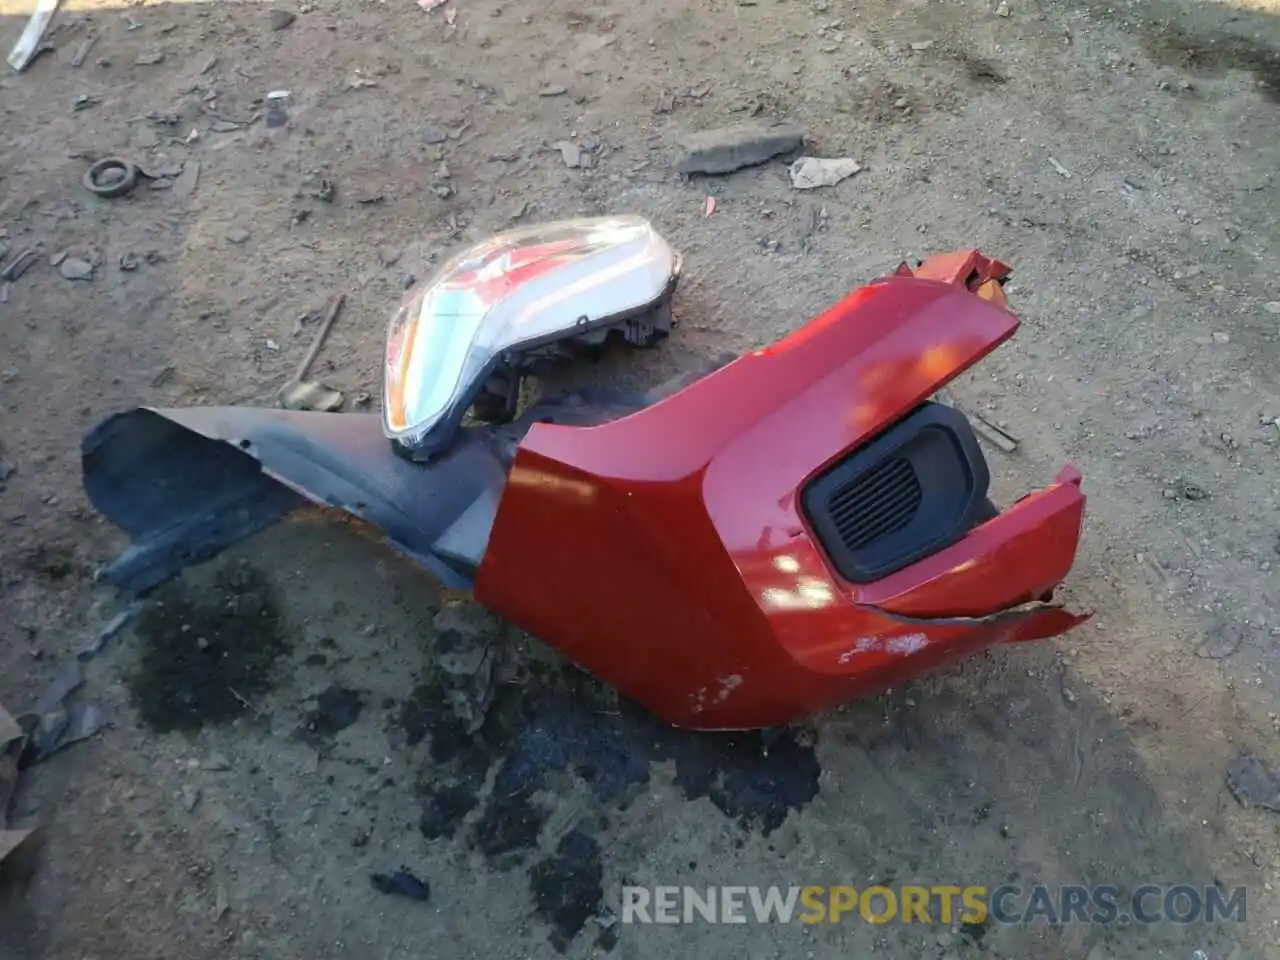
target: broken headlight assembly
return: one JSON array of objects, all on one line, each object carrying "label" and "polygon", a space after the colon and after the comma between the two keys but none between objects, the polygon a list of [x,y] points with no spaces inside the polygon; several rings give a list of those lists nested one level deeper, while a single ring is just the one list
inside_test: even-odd
[{"label": "broken headlight assembly", "polygon": [[424,462],[447,451],[468,410],[479,420],[499,423],[515,415],[521,379],[542,363],[572,356],[579,348],[600,346],[615,331],[629,345],[648,347],[665,338],[671,327],[670,301],[680,274],[680,257],[647,220],[636,215],[569,220],[501,233],[458,254],[407,295],[389,325],[384,373],[383,428],[399,455]]}]

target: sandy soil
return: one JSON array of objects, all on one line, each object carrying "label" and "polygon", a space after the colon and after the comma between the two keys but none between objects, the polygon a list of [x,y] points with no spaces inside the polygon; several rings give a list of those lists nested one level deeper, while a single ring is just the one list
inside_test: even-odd
[{"label": "sandy soil", "polygon": [[[92,575],[123,543],[89,508],[79,487],[78,439],[109,412],[141,404],[269,403],[308,346],[307,316],[338,290],[349,298],[319,372],[347,395],[376,394],[382,326],[404,281],[456,246],[510,224],[584,213],[635,211],[648,215],[686,254],[677,336],[661,349],[592,374],[652,381],[693,358],[765,343],[902,259],[975,244],[1015,265],[1010,296],[1026,322],[1017,339],[957,387],[958,396],[1024,440],[1016,456],[991,455],[998,500],[1043,482],[1067,459],[1084,469],[1091,511],[1071,594],[1097,618],[1062,641],[987,655],[945,674],[766,737],[678,737],[637,713],[540,646],[471,610],[449,610],[426,579],[357,530],[308,513],[173,582],[88,670],[87,694],[109,709],[114,728],[30,771],[15,802],[20,818],[43,825],[43,842],[6,868],[0,888],[0,958],[548,956],[841,956],[1090,958],[1274,956],[1280,838],[1274,813],[1239,807],[1223,783],[1224,768],[1242,748],[1277,764],[1276,565],[1280,565],[1280,227],[1280,26],[1268,11],[1204,3],[960,2],[470,0],[427,13],[413,3],[315,0],[284,26],[264,4],[160,4],[61,12],[50,53],[0,83],[0,242],[41,254],[0,303],[0,443],[15,472],[0,484],[0,700],[18,711],[118,606]],[[854,883],[1213,883],[1250,886],[1246,925],[1160,927],[602,927],[623,883]],[[685,181],[672,170],[679,134],[758,114],[806,124],[817,154],[856,157],[868,169],[830,191],[796,194],[779,163],[711,180]],[[503,640],[497,697],[482,729],[467,735],[436,709],[441,616]],[[124,153],[159,175],[198,162],[195,190],[141,188],[127,199],[98,200],[79,185],[90,160]],[[216,678],[173,651],[185,624],[228,653]],[[368,877],[405,866],[432,885],[428,903],[382,895]],[[596,155],[592,169],[569,169],[551,144],[571,138]],[[92,280],[67,280],[50,260],[60,253],[96,264]],[[24,19],[5,3],[0,38],[7,50]],[[291,91],[269,125],[264,96]],[[70,61],[89,35],[97,38],[80,68]]]}]

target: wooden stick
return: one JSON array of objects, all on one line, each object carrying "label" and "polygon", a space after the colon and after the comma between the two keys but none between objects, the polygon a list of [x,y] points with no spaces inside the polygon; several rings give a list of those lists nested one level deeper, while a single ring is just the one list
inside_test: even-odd
[{"label": "wooden stick", "polygon": [[295,375],[295,382],[301,382],[305,380],[316,360],[330,332],[345,301],[345,294],[338,293],[330,300],[324,318],[311,347],[308,353],[300,365]]}]

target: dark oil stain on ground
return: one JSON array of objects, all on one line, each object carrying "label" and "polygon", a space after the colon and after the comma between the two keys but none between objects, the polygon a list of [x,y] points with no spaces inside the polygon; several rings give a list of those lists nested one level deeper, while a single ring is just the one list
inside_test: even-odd
[{"label": "dark oil stain on ground", "polygon": [[[570,665],[536,668],[528,681],[500,689],[481,729],[470,735],[449,712],[440,688],[428,679],[400,709],[398,723],[410,744],[427,743],[433,762],[419,786],[424,799],[419,829],[429,839],[455,836],[470,813],[481,808],[466,838],[500,870],[534,849],[549,812],[538,803],[538,791],[554,787],[553,776],[573,775],[588,786],[602,816],[625,809],[636,792],[649,782],[652,762],[673,761],[677,784],[689,800],[705,798],[744,827],[768,834],[782,825],[790,811],[804,806],[817,795],[820,769],[811,743],[802,744],[790,730],[757,733],[701,734],[675,730],[643,710],[618,698],[611,690]],[[561,950],[600,909],[599,846],[595,839],[581,830],[566,835],[555,855],[534,865],[529,876],[539,911],[553,927],[552,942]],[[496,763],[492,789],[482,800],[483,786]]]},{"label": "dark oil stain on ground", "polygon": [[126,685],[143,724],[161,733],[227,723],[248,712],[251,700],[273,688],[275,661],[289,649],[275,592],[263,573],[248,564],[239,564],[218,570],[213,588],[198,587],[181,578],[157,589],[136,622],[136,632],[143,644],[138,662]]},{"label": "dark oil stain on ground", "polygon": [[313,744],[320,744],[331,739],[342,730],[354,724],[359,718],[365,700],[359,692],[334,683],[320,693],[316,700],[316,706],[305,713],[298,731],[299,737]]},{"label": "dark oil stain on ground", "polygon": [[603,894],[603,872],[600,846],[594,838],[579,830],[573,830],[562,838],[554,855],[536,865],[530,873],[530,884],[537,914],[552,927],[552,944],[563,953],[573,938],[598,911]]}]

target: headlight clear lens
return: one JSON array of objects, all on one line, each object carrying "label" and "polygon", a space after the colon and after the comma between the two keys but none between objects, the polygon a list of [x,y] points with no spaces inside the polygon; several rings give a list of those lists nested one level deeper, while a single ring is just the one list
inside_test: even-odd
[{"label": "headlight clear lens", "polygon": [[669,292],[678,268],[678,257],[646,219],[632,216],[570,220],[502,233],[455,256],[434,275],[409,293],[392,319],[388,332],[384,384],[384,433],[411,455],[439,452],[501,357],[586,332],[660,300]]}]

